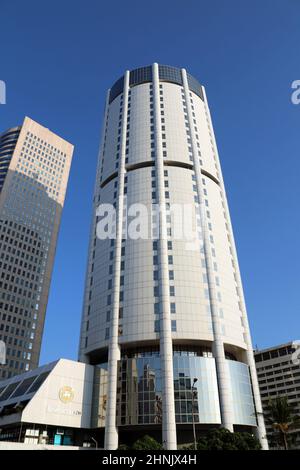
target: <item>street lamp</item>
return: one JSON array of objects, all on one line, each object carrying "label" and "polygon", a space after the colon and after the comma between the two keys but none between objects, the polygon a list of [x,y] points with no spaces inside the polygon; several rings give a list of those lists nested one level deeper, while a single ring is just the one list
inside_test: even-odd
[{"label": "street lamp", "polygon": [[194,387],[198,379],[196,378],[193,379],[192,390],[192,419],[193,429],[194,445],[194,449],[197,450],[197,442],[196,435],[195,422],[194,411],[194,407],[195,389]]},{"label": "street lamp", "polygon": [[91,437],[91,439],[95,444],[95,448],[98,449],[98,443],[95,438]]}]

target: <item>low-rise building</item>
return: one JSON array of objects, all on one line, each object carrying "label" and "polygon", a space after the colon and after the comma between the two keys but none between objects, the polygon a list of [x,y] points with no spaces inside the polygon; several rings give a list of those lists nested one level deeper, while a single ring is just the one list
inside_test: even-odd
[{"label": "low-rise building", "polygon": [[91,419],[94,385],[95,367],[90,365],[64,359],[59,360],[1,382],[0,391],[0,441],[6,441],[30,444],[44,444],[86,446],[97,445],[97,430],[93,431],[91,427]]}]

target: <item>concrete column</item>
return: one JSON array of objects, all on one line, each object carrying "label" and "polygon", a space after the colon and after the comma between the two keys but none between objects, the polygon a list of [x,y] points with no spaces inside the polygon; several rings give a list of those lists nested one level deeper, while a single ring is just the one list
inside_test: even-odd
[{"label": "concrete column", "polygon": [[233,432],[233,421],[232,400],[231,396],[229,372],[225,357],[223,338],[221,332],[218,310],[216,289],[210,243],[209,238],[209,232],[206,217],[206,211],[205,211],[201,169],[199,161],[198,150],[196,142],[191,105],[186,70],[182,68],[182,77],[187,109],[188,118],[191,137],[194,168],[196,178],[197,190],[200,203],[200,210],[201,230],[203,238],[203,245],[206,263],[210,302],[214,340],[213,349],[216,365],[221,413],[222,426]]},{"label": "concrete column", "polygon": [[253,352],[250,330],[245,302],[237,255],[232,226],[229,211],[224,183],[222,175],[217,147],[209,108],[205,91],[203,87],[204,101],[211,133],[213,137],[213,141],[221,188],[223,196],[223,201],[225,209],[226,218],[229,229],[230,239],[230,244],[232,249],[234,266],[237,279],[237,287],[241,305],[244,330],[245,341],[247,345],[246,357],[247,363],[249,367],[252,384],[254,402],[256,411],[257,423],[256,434],[264,450],[268,450],[268,444],[262,408],[259,388]]},{"label": "concrete column", "polygon": [[162,398],[163,414],[162,429],[164,448],[170,450],[177,450],[177,444],[174,395],[173,356],[170,307],[169,288],[169,279],[168,256],[166,228],[166,210],[165,199],[164,176],[164,169],[162,147],[159,84],[159,77],[158,64],[154,63],[152,67],[153,83],[154,109],[154,117],[156,164],[157,202],[160,208],[160,217],[159,224],[160,230],[158,243],[160,290],[161,307],[160,320],[160,354],[163,386]]},{"label": "concrete column", "polygon": [[117,383],[118,366],[118,362],[120,358],[120,348],[118,340],[119,316],[120,275],[121,255],[123,227],[124,191],[125,162],[126,142],[127,113],[128,107],[129,70],[124,74],[123,109],[120,152],[120,165],[118,179],[118,197],[116,223],[116,235],[114,255],[113,299],[112,300],[112,314],[110,328],[110,335],[108,361],[108,379],[107,402],[105,429],[105,449],[110,450],[118,449],[118,430],[116,424]]}]

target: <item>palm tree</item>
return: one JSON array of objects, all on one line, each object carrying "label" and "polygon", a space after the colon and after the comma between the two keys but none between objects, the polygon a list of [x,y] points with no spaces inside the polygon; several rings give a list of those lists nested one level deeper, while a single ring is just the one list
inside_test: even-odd
[{"label": "palm tree", "polygon": [[289,403],[287,397],[283,396],[281,397],[277,397],[269,402],[267,410],[269,413],[265,420],[272,425],[273,429],[278,431],[285,450],[288,450],[288,441],[287,436],[289,432],[295,428],[300,425],[300,420],[299,416],[295,415],[294,406],[293,404]]}]

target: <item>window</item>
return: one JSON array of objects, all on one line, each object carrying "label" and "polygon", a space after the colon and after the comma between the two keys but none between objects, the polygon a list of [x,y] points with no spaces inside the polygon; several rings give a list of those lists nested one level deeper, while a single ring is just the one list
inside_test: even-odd
[{"label": "window", "polygon": [[176,312],[176,305],[173,301],[171,304],[170,302],[170,310],[171,314],[175,314]]},{"label": "window", "polygon": [[170,296],[175,296],[175,287],[174,286],[170,286]]},{"label": "window", "polygon": [[172,320],[171,323],[171,330],[172,332],[176,332],[177,330],[177,325],[176,320]]}]

